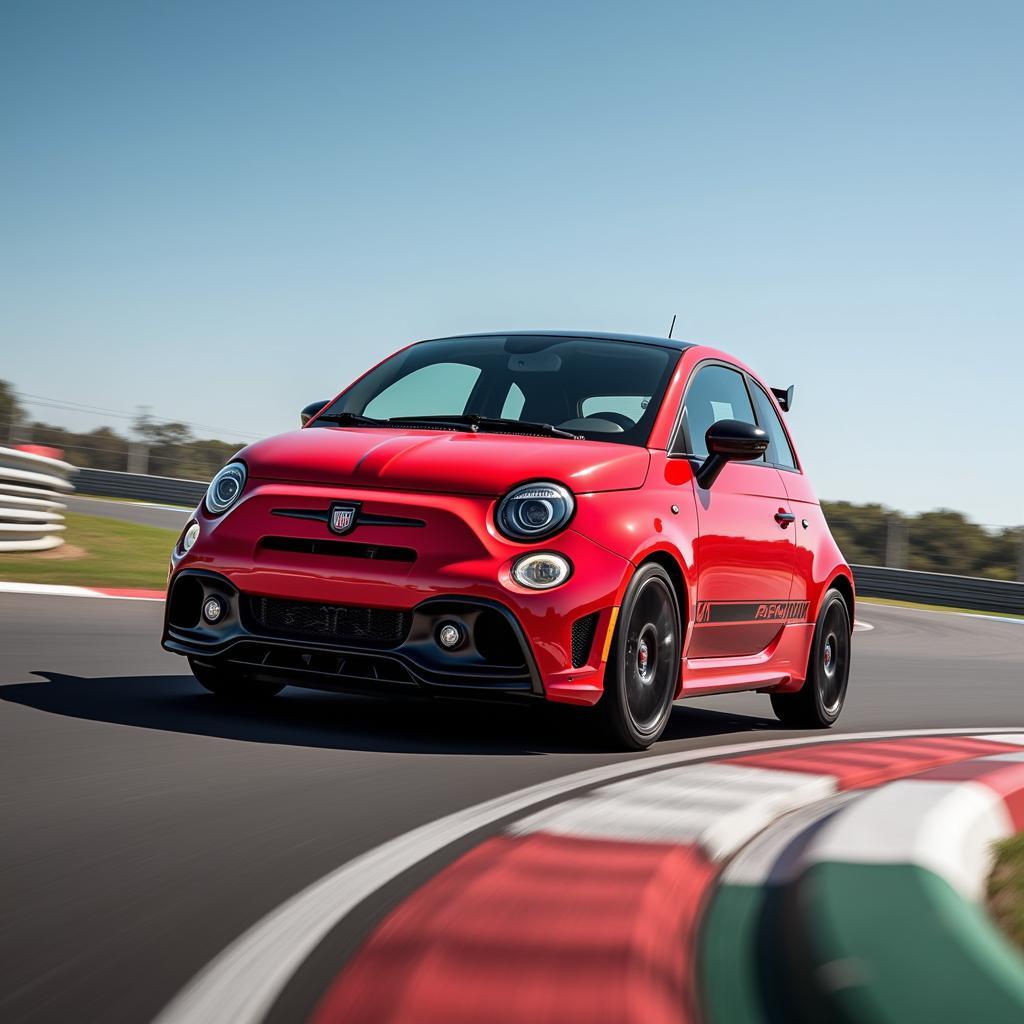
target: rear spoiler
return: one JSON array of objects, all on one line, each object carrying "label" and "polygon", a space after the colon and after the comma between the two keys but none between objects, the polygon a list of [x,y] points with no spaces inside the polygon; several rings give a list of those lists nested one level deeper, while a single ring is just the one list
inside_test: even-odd
[{"label": "rear spoiler", "polygon": [[795,387],[791,385],[787,389],[771,388],[772,393],[778,402],[781,408],[785,412],[791,411],[792,407]]}]

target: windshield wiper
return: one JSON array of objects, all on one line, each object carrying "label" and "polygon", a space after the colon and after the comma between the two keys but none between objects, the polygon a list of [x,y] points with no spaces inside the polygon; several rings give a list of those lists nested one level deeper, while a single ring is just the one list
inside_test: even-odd
[{"label": "windshield wiper", "polygon": [[441,425],[450,424],[457,427],[466,427],[475,432],[480,430],[502,432],[529,433],[571,439],[583,439],[582,435],[574,434],[549,424],[522,420],[482,416],[477,414],[458,414],[454,415],[403,417],[394,417],[386,422],[408,425],[419,423],[426,423],[432,425]]},{"label": "windshield wiper", "polygon": [[319,415],[314,422],[359,426],[412,427],[418,424],[424,424],[432,428],[446,428],[475,432],[485,430],[538,434],[571,439],[582,439],[582,435],[573,434],[549,424],[511,419],[486,417],[475,414],[459,414],[432,416],[413,416],[379,419],[347,411]]},{"label": "windshield wiper", "polygon": [[322,414],[315,418],[317,423],[330,423],[378,426],[387,425],[388,421],[384,419],[377,419],[346,411]]}]

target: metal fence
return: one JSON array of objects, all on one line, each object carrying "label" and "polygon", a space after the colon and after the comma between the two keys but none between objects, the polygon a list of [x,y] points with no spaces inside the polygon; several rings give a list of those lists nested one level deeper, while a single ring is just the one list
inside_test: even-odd
[{"label": "metal fence", "polygon": [[82,468],[76,480],[77,492],[87,495],[126,498],[181,506],[192,508],[198,504],[207,490],[207,482],[149,475]]},{"label": "metal fence", "polygon": [[1024,615],[1024,583],[871,566],[853,565],[853,569],[858,595],[870,596],[1008,614]]}]

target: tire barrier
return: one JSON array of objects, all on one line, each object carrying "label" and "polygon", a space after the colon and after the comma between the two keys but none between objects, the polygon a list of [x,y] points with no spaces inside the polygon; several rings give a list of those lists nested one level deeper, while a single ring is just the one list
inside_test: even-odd
[{"label": "tire barrier", "polygon": [[1024,615],[1024,583],[870,566],[852,565],[858,595],[869,597],[877,597],[1008,614]]},{"label": "tire barrier", "polygon": [[177,505],[193,508],[199,503],[206,491],[208,483],[193,480],[93,469],[81,469],[76,482],[78,493],[94,496],[115,497]]},{"label": "tire barrier", "polygon": [[70,479],[76,468],[58,459],[0,446],[0,552],[27,552],[48,550],[63,545],[63,513],[66,507],[59,499],[74,489]]}]

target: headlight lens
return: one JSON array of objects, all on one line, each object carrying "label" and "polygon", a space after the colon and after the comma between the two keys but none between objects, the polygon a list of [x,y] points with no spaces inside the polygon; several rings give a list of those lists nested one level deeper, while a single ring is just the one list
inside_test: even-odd
[{"label": "headlight lens", "polygon": [[522,586],[537,590],[547,590],[558,586],[566,581],[571,574],[571,565],[565,557],[555,553],[547,552],[531,554],[521,557],[514,564],[512,568],[513,579]]},{"label": "headlight lens", "polygon": [[183,534],[180,547],[183,553],[187,553],[191,548],[199,537],[200,529],[198,523],[192,522]]},{"label": "headlight lens", "polygon": [[205,497],[205,504],[208,512],[214,516],[223,514],[235,503],[241,494],[246,480],[246,469],[243,463],[233,462],[226,466],[217,473],[211,482]]},{"label": "headlight lens", "polygon": [[521,485],[508,493],[499,504],[496,514],[496,525],[505,536],[518,541],[533,541],[549,537],[563,528],[571,518],[575,507],[573,496],[565,487],[555,483],[542,482]]}]

